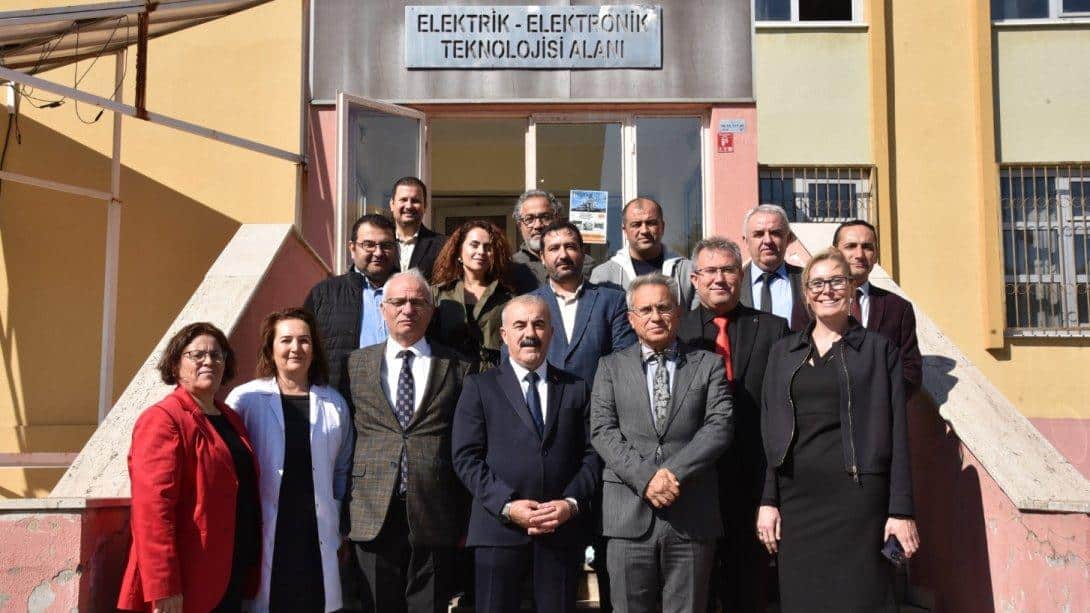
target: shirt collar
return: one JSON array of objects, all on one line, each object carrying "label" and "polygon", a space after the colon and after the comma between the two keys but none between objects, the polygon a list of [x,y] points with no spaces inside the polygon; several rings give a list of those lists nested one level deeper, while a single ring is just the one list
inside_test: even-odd
[{"label": "shirt collar", "polygon": [[418,230],[411,236],[403,240],[395,231],[395,238],[399,244],[410,245],[415,244],[415,243],[419,236],[420,232],[419,227]]},{"label": "shirt collar", "polygon": [[[766,272],[761,269],[753,262],[751,261],[750,265],[751,269],[750,280],[751,285],[756,285],[761,282],[762,275]],[[788,279],[786,268],[786,262],[783,262],[773,273],[779,278],[786,280]]]},{"label": "shirt collar", "polygon": [[[517,379],[520,383],[525,380],[526,375],[530,371],[522,366],[512,358],[509,357],[508,359]],[[539,380],[545,380],[547,369],[547,361],[543,360],[541,364],[533,371],[537,373]]]},{"label": "shirt collar", "polygon": [[861,292],[864,297],[869,297],[871,287],[869,281],[867,281],[858,287],[857,291]]},{"label": "shirt collar", "polygon": [[386,343],[385,355],[387,362],[397,359],[397,354],[403,350],[409,350],[414,354],[414,358],[427,357],[431,357],[431,347],[424,336],[410,347],[404,347],[392,338],[389,338]]},{"label": "shirt collar", "polygon": [[569,295],[560,293],[564,291],[555,285],[552,279],[549,279],[549,286],[554,295],[560,300],[566,301],[572,299],[580,299],[584,290],[585,282],[580,284],[573,293]]},{"label": "shirt collar", "polygon": [[[646,362],[651,356],[655,355],[655,351],[640,341],[641,354],[643,361]],[[666,349],[668,360],[676,360],[676,355],[678,344],[676,340]]]},{"label": "shirt collar", "polygon": [[365,274],[364,274],[357,268],[353,264],[351,270],[363,278],[364,286],[365,288],[370,289],[377,291],[381,291],[383,286],[375,286]]}]

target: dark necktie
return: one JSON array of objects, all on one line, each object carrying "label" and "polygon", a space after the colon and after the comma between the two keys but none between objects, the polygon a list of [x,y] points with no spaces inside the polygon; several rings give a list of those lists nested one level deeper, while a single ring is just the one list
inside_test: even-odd
[{"label": "dark necktie", "polygon": [[540,398],[536,385],[539,377],[536,371],[531,371],[526,374],[525,379],[528,384],[525,399],[539,436],[543,436],[544,430],[544,422]]},{"label": "dark necktie", "polygon": [[[398,379],[394,412],[403,430],[407,429],[413,416],[414,398],[414,381],[411,366],[414,355],[410,350],[402,350],[396,356],[402,360],[402,366]],[[407,464],[407,450],[403,448],[400,460],[400,468],[399,472],[398,493],[404,495],[407,490],[408,469]]]},{"label": "dark necktie", "polygon": [[771,283],[776,274],[769,272],[765,272],[762,276],[761,303],[760,310],[769,313],[773,312],[772,304]]},{"label": "dark necktie", "polygon": [[853,293],[851,303],[851,315],[855,320],[863,325],[863,321],[861,307],[861,299],[862,289],[856,289]]},{"label": "dark necktie", "polygon": [[654,419],[655,428],[661,434],[664,430],[669,409],[671,397],[669,385],[669,375],[667,367],[668,356],[666,352],[654,353],[647,362],[657,364],[652,383]]},{"label": "dark necktie", "polygon": [[715,341],[715,350],[723,359],[728,383],[733,385],[734,377],[732,362],[731,346],[728,332],[729,318],[725,315],[721,315],[713,317],[713,321],[718,328],[718,332]]}]

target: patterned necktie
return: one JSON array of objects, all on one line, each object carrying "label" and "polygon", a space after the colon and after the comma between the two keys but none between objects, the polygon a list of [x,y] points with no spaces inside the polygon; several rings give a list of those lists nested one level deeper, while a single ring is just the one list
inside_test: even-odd
[{"label": "patterned necktie", "polygon": [[653,406],[656,430],[661,434],[665,426],[670,404],[670,398],[669,379],[667,365],[667,352],[659,352],[651,356],[648,360],[649,364],[653,362],[657,364],[653,379]]},{"label": "patterned necktie", "polygon": [[525,398],[539,436],[543,436],[544,428],[544,423],[540,397],[536,385],[539,377],[536,371],[530,371],[525,376],[528,386]]},{"label": "patterned necktie", "polygon": [[734,377],[732,362],[732,351],[728,332],[729,318],[725,315],[721,315],[713,317],[713,321],[718,328],[718,332],[715,341],[715,350],[723,359],[728,383],[733,385]]},{"label": "patterned necktie", "polygon": [[772,303],[771,284],[776,274],[769,272],[765,272],[762,276],[761,305],[759,310],[768,313],[773,313]]},{"label": "patterned necktie", "polygon": [[[414,355],[410,350],[402,350],[396,356],[402,360],[402,367],[398,379],[394,412],[403,430],[408,428],[413,415],[414,399],[414,381],[411,366]],[[398,484],[398,493],[403,496],[407,491],[408,468],[407,463],[407,450],[403,447],[400,462],[400,476]]]},{"label": "patterned necktie", "polygon": [[862,289],[856,289],[853,293],[851,304],[851,315],[855,320],[861,324],[863,324],[861,305],[861,301]]}]

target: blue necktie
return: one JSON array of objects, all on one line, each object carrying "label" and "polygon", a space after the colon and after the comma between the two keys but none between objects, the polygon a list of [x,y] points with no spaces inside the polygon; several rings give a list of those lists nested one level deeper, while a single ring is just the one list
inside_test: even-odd
[{"label": "blue necktie", "polygon": [[527,373],[525,379],[528,383],[528,388],[526,394],[526,402],[528,406],[539,436],[543,436],[544,428],[544,424],[540,398],[536,386],[539,377],[536,372],[532,371]]},{"label": "blue necktie", "polygon": [[[394,412],[403,430],[407,429],[413,416],[414,396],[414,380],[411,368],[412,361],[414,354],[408,350],[402,350],[396,356],[402,360],[402,366],[398,379]],[[407,491],[408,468],[407,463],[407,450],[403,448],[400,460],[399,480],[397,489],[399,494],[403,496]]]}]

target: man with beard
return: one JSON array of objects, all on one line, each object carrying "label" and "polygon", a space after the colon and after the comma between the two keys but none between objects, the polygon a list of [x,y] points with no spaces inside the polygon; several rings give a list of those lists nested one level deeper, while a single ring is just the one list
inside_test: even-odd
[{"label": "man with beard", "polygon": [[[541,258],[542,238],[545,228],[560,218],[561,208],[560,203],[553,194],[542,190],[529,190],[519,196],[513,215],[524,242],[512,256],[512,275],[515,292],[519,294],[527,293],[547,283],[548,276]],[[594,265],[594,260],[588,255],[584,255],[582,275],[587,277]]]},{"label": "man with beard", "polygon": [[409,176],[398,179],[394,184],[389,205],[396,227],[396,237],[399,248],[399,270],[403,272],[416,267],[430,283],[436,258],[446,241],[447,237],[435,232],[423,225],[422,221],[427,209],[427,188],[419,178]]},{"label": "man with beard", "polygon": [[763,450],[760,425],[761,395],[766,364],[771,346],[789,334],[786,320],[739,304],[742,281],[742,262],[740,248],[736,243],[721,237],[709,237],[698,242],[694,249],[692,279],[701,305],[682,316],[678,339],[694,347],[717,353],[722,357],[727,381],[732,391],[735,426],[735,442],[718,461],[720,498],[724,535],[719,541],[712,582],[713,598],[708,609],[714,611],[714,597],[718,597],[722,611],[749,613],[763,610],[768,557],[754,530],[764,477]]}]

